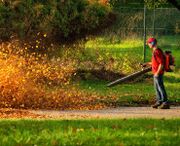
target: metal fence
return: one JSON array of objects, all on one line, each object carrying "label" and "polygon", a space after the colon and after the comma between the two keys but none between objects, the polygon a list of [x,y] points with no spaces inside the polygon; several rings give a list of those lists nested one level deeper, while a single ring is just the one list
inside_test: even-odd
[{"label": "metal fence", "polygon": [[136,8],[132,8],[122,7],[117,9],[116,8],[117,15],[117,19],[118,19],[116,27],[117,31],[121,37],[125,37],[128,35],[135,35],[142,36],[144,32],[144,22],[146,19],[146,27],[147,35],[171,35],[180,34],[180,13],[177,9],[173,8],[157,8],[153,10],[154,9]]},{"label": "metal fence", "polygon": [[[116,35],[122,39],[124,38],[141,37],[144,49],[143,52],[143,58],[145,62],[148,57],[149,53],[147,49],[146,50],[145,40],[149,37],[156,37],[159,41],[162,38],[169,36],[174,37],[173,44],[177,46],[178,47],[180,47],[180,43],[179,45],[180,39],[180,11],[179,11],[175,8],[159,8],[153,9],[141,8],[137,8],[119,7],[121,8],[116,8],[115,10],[117,14],[117,18],[116,25],[115,24],[113,28],[112,26],[112,31],[116,33]],[[163,44],[165,48],[168,47],[166,48],[172,47],[167,42],[166,46]]]}]

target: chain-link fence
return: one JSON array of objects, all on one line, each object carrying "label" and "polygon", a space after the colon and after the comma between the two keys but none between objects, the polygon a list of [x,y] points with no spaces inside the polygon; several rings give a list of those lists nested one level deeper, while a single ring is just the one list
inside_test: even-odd
[{"label": "chain-link fence", "polygon": [[[151,52],[145,44],[144,40],[148,38],[149,37],[156,37],[159,43],[159,45],[162,49],[167,50],[171,49],[177,51],[177,47],[178,48],[180,49],[180,11],[175,8],[159,8],[153,9],[139,8],[119,7],[121,8],[116,8],[115,10],[117,14],[117,20],[115,25],[113,26],[111,30],[117,38],[123,39],[136,38],[140,38],[142,41],[142,59],[143,57],[145,62],[146,61],[150,60],[151,54]],[[131,49],[130,54],[134,53]]]},{"label": "chain-link fence", "polygon": [[[110,70],[114,72],[118,72],[129,73],[133,72],[136,70],[140,69],[139,63],[141,63],[144,61],[150,61],[152,54],[151,50],[145,44],[148,37],[153,37],[157,38],[158,46],[164,50],[171,50],[173,55],[175,56],[176,64],[177,67],[180,68],[180,11],[174,8],[158,8],[154,10],[153,9],[135,8],[123,7],[114,9],[117,15],[116,21],[112,26],[108,28],[102,33],[92,41],[89,41],[86,46],[88,53],[88,57],[85,57],[86,59],[92,55],[96,63],[104,62],[102,66],[107,70]],[[93,51],[90,54],[90,49],[91,50],[95,50],[96,53]]]},{"label": "chain-link fence", "polygon": [[156,35],[156,36],[167,35],[173,35],[180,34],[180,13],[177,9],[173,8],[158,8],[154,10],[152,9],[148,10],[150,9],[138,8],[130,8],[122,7],[115,10],[117,13],[117,24],[116,26],[117,34],[122,37],[127,37],[132,35],[139,36],[143,36],[144,30],[144,20],[146,20],[146,24],[147,36]]}]

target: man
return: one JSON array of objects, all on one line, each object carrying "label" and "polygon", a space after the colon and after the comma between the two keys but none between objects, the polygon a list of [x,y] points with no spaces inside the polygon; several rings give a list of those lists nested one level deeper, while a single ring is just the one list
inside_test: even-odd
[{"label": "man", "polygon": [[152,57],[151,62],[145,63],[145,65],[151,65],[152,67],[152,72],[154,76],[154,86],[155,88],[157,101],[156,102],[153,106],[152,104],[152,108],[167,109],[171,108],[170,107],[168,103],[167,95],[166,92],[163,81],[164,67],[164,63],[165,61],[162,50],[157,46],[157,40],[154,38],[150,38],[147,40],[147,44],[152,50]]}]

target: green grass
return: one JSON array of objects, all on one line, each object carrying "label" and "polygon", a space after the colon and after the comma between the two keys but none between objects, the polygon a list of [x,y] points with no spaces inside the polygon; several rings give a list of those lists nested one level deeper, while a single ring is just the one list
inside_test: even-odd
[{"label": "green grass", "polygon": [[[115,58],[116,59],[123,57],[126,55],[130,56],[133,55],[134,57],[138,56],[140,61],[142,61],[143,57],[142,58],[143,52],[143,40],[139,39],[134,39],[118,40],[118,37],[117,40],[114,42],[113,42],[107,38],[99,37],[101,38],[97,38],[94,40],[88,41],[86,44],[86,49],[85,51],[90,55],[96,55],[96,52],[98,52],[106,59],[104,56],[111,56]],[[93,58],[96,59],[98,58]]]},{"label": "green grass", "polygon": [[[138,56],[139,62],[142,61],[143,57],[143,47],[144,43],[142,38],[134,38],[122,40],[119,39],[121,38],[115,38],[115,40],[113,41],[108,37],[110,36],[103,36],[105,37],[101,37],[94,39],[96,40],[91,40],[86,43],[86,50],[85,50],[89,55],[93,55],[94,54],[98,51],[103,54],[107,54],[111,56],[115,56],[118,57],[125,56],[127,53],[131,58],[132,56],[134,57]],[[176,64],[179,69],[180,67],[180,53],[179,47],[180,49],[180,44],[178,44],[180,39],[180,35],[176,35],[172,36],[169,36],[157,37],[159,47],[163,49],[164,50],[171,50],[176,59]],[[151,55],[151,49],[148,48],[148,45],[146,48],[146,61],[150,61]]]},{"label": "green grass", "polygon": [[[88,80],[84,81],[80,81],[79,84],[79,88],[88,92],[93,92],[97,94],[107,96],[107,95],[112,96],[110,95],[118,97],[118,101],[117,101],[119,105],[126,105],[128,104],[136,106],[139,104],[150,104],[154,101],[155,97],[155,93],[153,85],[153,83],[145,81],[130,83],[122,83],[116,86],[111,88],[107,87],[106,86],[108,82],[106,81],[99,81]],[[169,75],[168,77],[165,77],[165,85],[167,92],[169,100],[170,101],[174,103],[179,103],[180,101],[180,83],[176,82],[180,80],[180,78],[175,78],[175,80],[173,75]]]},{"label": "green grass", "polygon": [[33,120],[0,120],[0,145],[3,146],[59,146],[72,146],[76,145],[91,146],[133,146],[146,146],[178,146],[180,142],[180,129],[179,122],[180,124],[180,119],[163,120],[147,119],[125,119],[117,120],[72,120],[71,121],[65,120],[58,121],[54,120],[47,120],[41,121]]},{"label": "green grass", "polygon": [[[145,79],[139,82],[127,83],[123,83],[119,85],[112,88],[110,88],[106,87],[108,81],[96,80],[88,79],[90,80],[83,80],[79,81],[79,88],[88,92],[96,92],[97,94],[104,95],[113,95],[119,98],[119,102],[123,104],[124,104],[124,102],[133,104],[137,101],[144,102],[148,101],[149,102],[154,100],[155,94],[153,84],[153,79]],[[91,57],[97,51],[102,52],[99,54],[107,54],[110,56],[116,56],[117,59],[122,57],[123,56],[129,57],[130,58],[134,58],[138,59],[140,63],[141,62],[143,57],[142,58],[143,52],[143,40],[141,39],[132,39],[120,40],[116,40],[117,43],[113,43],[108,40],[108,38],[104,37],[105,38],[101,37],[94,40],[87,42],[86,46],[86,50],[89,54]],[[163,49],[164,50],[171,50],[174,57],[175,57],[175,61],[176,65],[175,72],[171,73],[166,73],[164,78],[165,84],[166,89],[168,94],[169,100],[175,102],[179,102],[180,100],[180,73],[179,75],[180,69],[180,47],[178,43],[180,39],[180,36],[170,36],[158,37],[157,40],[158,38],[159,47]],[[150,61],[151,55],[151,51],[147,46],[147,61]],[[96,60],[95,56],[93,60]],[[105,56],[104,59],[106,59]]]}]

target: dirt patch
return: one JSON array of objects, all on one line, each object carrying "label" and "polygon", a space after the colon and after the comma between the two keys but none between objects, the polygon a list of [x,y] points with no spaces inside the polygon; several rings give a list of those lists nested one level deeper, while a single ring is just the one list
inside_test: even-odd
[{"label": "dirt patch", "polygon": [[76,75],[75,79],[76,78],[80,78],[81,80],[85,80],[94,79],[103,80],[112,81],[125,76],[124,74],[116,73],[115,72],[102,69],[98,70],[77,70]]}]

